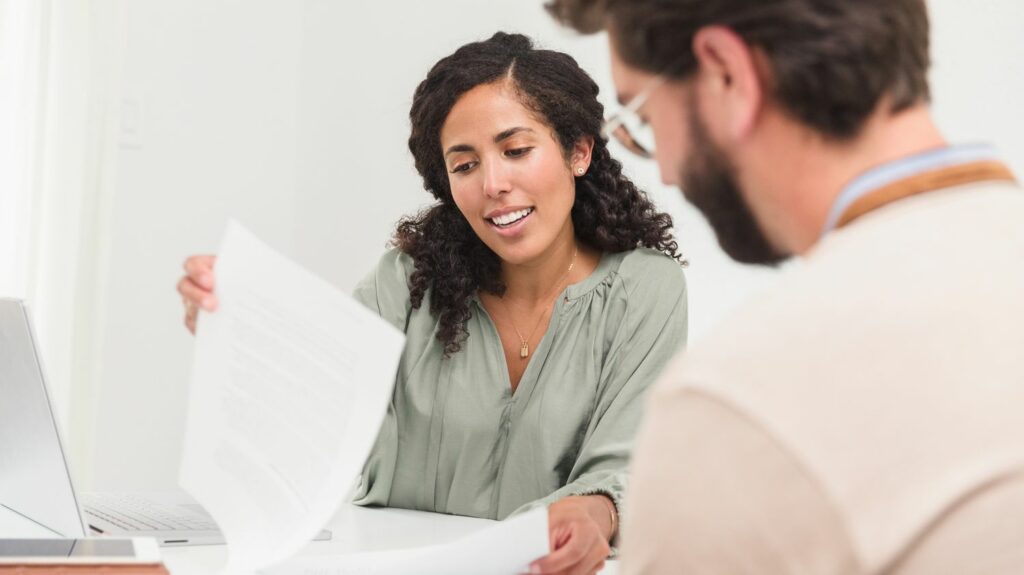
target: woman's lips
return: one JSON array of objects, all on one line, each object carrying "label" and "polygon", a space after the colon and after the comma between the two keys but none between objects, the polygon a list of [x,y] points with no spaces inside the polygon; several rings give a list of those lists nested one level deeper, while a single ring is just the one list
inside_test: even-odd
[{"label": "woman's lips", "polygon": [[526,224],[530,221],[535,210],[533,208],[529,208],[527,214],[512,223],[505,225],[498,224],[492,219],[486,219],[494,231],[505,237],[511,237],[520,234]]}]

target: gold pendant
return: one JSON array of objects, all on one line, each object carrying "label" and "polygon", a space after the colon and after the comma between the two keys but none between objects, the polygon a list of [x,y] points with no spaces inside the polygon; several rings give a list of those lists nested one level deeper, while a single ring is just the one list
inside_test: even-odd
[{"label": "gold pendant", "polygon": [[529,347],[527,342],[522,342],[520,353],[520,357],[523,358],[527,358],[529,354]]}]

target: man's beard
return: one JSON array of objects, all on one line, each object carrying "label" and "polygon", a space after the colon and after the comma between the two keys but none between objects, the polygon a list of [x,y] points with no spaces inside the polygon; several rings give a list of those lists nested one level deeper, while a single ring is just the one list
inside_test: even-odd
[{"label": "man's beard", "polygon": [[705,217],[714,231],[721,248],[733,259],[742,263],[774,266],[787,259],[789,255],[781,252],[772,245],[756,221],[749,206],[743,198],[737,181],[736,172],[729,159],[710,139],[706,126],[698,115],[696,102],[691,98],[690,106],[690,153],[684,165],[680,179],[684,195]]}]

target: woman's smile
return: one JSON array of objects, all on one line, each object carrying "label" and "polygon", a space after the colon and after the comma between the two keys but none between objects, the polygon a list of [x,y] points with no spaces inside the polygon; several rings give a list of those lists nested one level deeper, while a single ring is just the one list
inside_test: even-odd
[{"label": "woman's smile", "polygon": [[504,237],[512,237],[520,235],[523,231],[535,210],[532,206],[525,208],[517,208],[497,210],[489,214],[485,219],[490,225],[495,232]]}]

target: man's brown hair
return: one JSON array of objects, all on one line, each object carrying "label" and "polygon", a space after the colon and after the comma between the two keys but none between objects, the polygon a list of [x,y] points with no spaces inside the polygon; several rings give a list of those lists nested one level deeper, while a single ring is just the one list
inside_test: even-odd
[{"label": "man's brown hair", "polygon": [[924,0],[550,0],[546,7],[557,20],[585,34],[607,29],[621,58],[632,67],[675,78],[684,78],[696,70],[697,64],[691,46],[697,30],[710,25],[723,25],[738,34],[747,44],[763,53],[770,64],[770,97],[801,122],[830,137],[843,140],[854,137],[883,97],[889,97],[893,114],[929,100],[929,23]]}]

